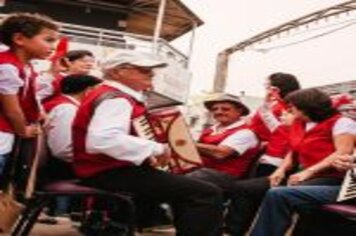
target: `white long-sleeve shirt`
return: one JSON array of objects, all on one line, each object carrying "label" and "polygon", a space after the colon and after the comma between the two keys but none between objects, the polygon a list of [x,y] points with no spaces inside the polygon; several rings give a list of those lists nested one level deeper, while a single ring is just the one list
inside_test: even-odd
[{"label": "white long-sleeve shirt", "polygon": [[[132,123],[131,117],[133,110],[131,103],[125,98],[106,99],[98,105],[89,124],[86,142],[86,148],[89,153],[102,153],[119,160],[130,161],[136,165],[140,165],[149,157],[163,154],[164,150],[164,145],[159,143],[131,135],[130,133],[131,121]],[[139,101],[143,101],[143,95],[120,83],[113,81],[105,81],[104,84],[116,88],[125,93],[133,97]]]},{"label": "white long-sleeve shirt", "polygon": [[49,112],[48,117],[48,124],[49,128],[47,132],[47,143],[52,154],[55,157],[68,162],[72,162],[73,156],[72,128],[72,124],[79,106],[79,101],[70,96],[63,95],[71,100],[74,104],[70,103],[66,103],[58,105]]},{"label": "white long-sleeve shirt", "polygon": [[[256,136],[250,129],[246,128],[247,129],[242,129],[232,134],[222,141],[219,145],[227,146],[233,149],[241,155],[245,153],[249,149],[257,147],[259,143],[257,138]],[[236,128],[245,124],[245,122],[241,120],[238,120],[230,125],[222,128],[220,127],[218,130],[219,124],[217,124],[211,127],[213,131],[213,134],[221,133],[227,130],[234,128]]]}]

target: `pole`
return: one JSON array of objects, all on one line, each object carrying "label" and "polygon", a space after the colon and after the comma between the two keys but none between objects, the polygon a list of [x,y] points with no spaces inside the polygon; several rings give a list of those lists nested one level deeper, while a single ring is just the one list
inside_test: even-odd
[{"label": "pole", "polygon": [[158,47],[158,43],[162,27],[162,24],[164,16],[167,0],[161,0],[160,2],[158,14],[156,19],[156,23],[154,32],[152,50],[153,54],[156,54],[157,52]]}]

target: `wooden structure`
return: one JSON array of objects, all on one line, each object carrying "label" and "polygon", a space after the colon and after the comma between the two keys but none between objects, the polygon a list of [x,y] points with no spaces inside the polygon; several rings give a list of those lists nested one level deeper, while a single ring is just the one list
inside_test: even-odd
[{"label": "wooden structure", "polygon": [[[156,20],[159,15],[160,5],[163,0],[7,0],[5,5],[0,8],[0,13],[8,13],[21,11],[30,12],[40,12],[48,15],[61,22],[99,28],[114,30],[118,30],[131,33],[145,35],[153,35],[156,28]],[[160,37],[168,41],[175,39],[184,34],[203,24],[202,20],[197,16],[179,0],[165,0],[165,7],[163,14],[162,29],[161,27]]]}]

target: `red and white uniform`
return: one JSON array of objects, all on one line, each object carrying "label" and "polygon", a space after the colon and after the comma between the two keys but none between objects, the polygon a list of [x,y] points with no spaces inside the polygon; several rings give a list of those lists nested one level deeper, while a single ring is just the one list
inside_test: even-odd
[{"label": "red and white uniform", "polygon": [[44,109],[48,115],[48,121],[47,142],[49,148],[53,156],[67,162],[72,162],[73,157],[72,128],[72,124],[77,111],[79,106],[79,101],[69,95],[65,95],[61,94],[50,99],[43,104]]},{"label": "red and white uniform", "polygon": [[282,163],[283,159],[286,155],[290,149],[288,140],[289,134],[289,127],[281,122],[281,117],[285,109],[285,105],[280,102],[275,102],[271,104],[266,104],[259,108],[255,115],[253,117],[251,121],[250,127],[255,133],[261,141],[268,141],[264,155],[260,158],[260,162],[263,163],[278,166]]},{"label": "red and white uniform", "polygon": [[258,151],[259,145],[257,138],[253,132],[247,127],[243,121],[238,121],[228,126],[218,130],[218,125],[216,125],[211,128],[206,129],[202,134],[199,140],[199,142],[207,144],[227,146],[235,150],[239,155],[233,156],[222,160],[207,156],[202,156],[204,167],[211,168],[237,177],[241,177],[247,172],[250,165]]},{"label": "red and white uniform", "polygon": [[[36,74],[30,64],[23,64],[17,59],[16,55],[8,51],[0,52],[0,93],[6,95],[18,95],[20,105],[27,121],[30,124],[38,121],[39,115],[39,108],[35,93],[35,84]],[[0,154],[5,154],[10,152],[12,148],[14,140],[13,128],[2,112],[0,107]]]},{"label": "red and white uniform", "polygon": [[[290,142],[292,150],[297,156],[298,162],[303,169],[312,166],[316,164],[334,152],[335,152],[334,137],[341,134],[349,134],[356,135],[356,122],[351,119],[339,115],[335,115],[320,123],[310,122],[306,123],[300,120],[294,121],[291,127],[290,136]],[[335,176],[342,177],[344,174],[332,169],[319,173],[319,176]]]},{"label": "red and white uniform", "polygon": [[[146,112],[143,102],[143,95],[115,81],[106,81],[93,90],[84,98],[75,118],[73,125],[73,133],[74,167],[76,174],[80,177],[88,177],[107,170],[132,165],[140,165],[149,157],[163,154],[164,150],[163,144],[137,137],[132,125],[132,119],[142,115]],[[116,98],[108,99],[103,101],[94,108],[95,102],[103,93],[115,91],[121,92]]]}]

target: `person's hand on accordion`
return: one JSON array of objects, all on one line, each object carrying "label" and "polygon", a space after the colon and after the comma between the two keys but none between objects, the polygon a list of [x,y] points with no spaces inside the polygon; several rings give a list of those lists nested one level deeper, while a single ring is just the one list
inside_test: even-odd
[{"label": "person's hand on accordion", "polygon": [[356,156],[348,155],[340,155],[335,158],[336,159],[332,162],[332,166],[337,169],[337,170],[342,171],[348,170],[352,168],[356,168]]},{"label": "person's hand on accordion", "polygon": [[171,156],[171,149],[168,144],[165,144],[164,146],[164,150],[162,154],[161,155],[153,156],[155,157],[150,157],[149,162],[151,166],[156,167],[166,167],[168,164],[170,160]]}]

